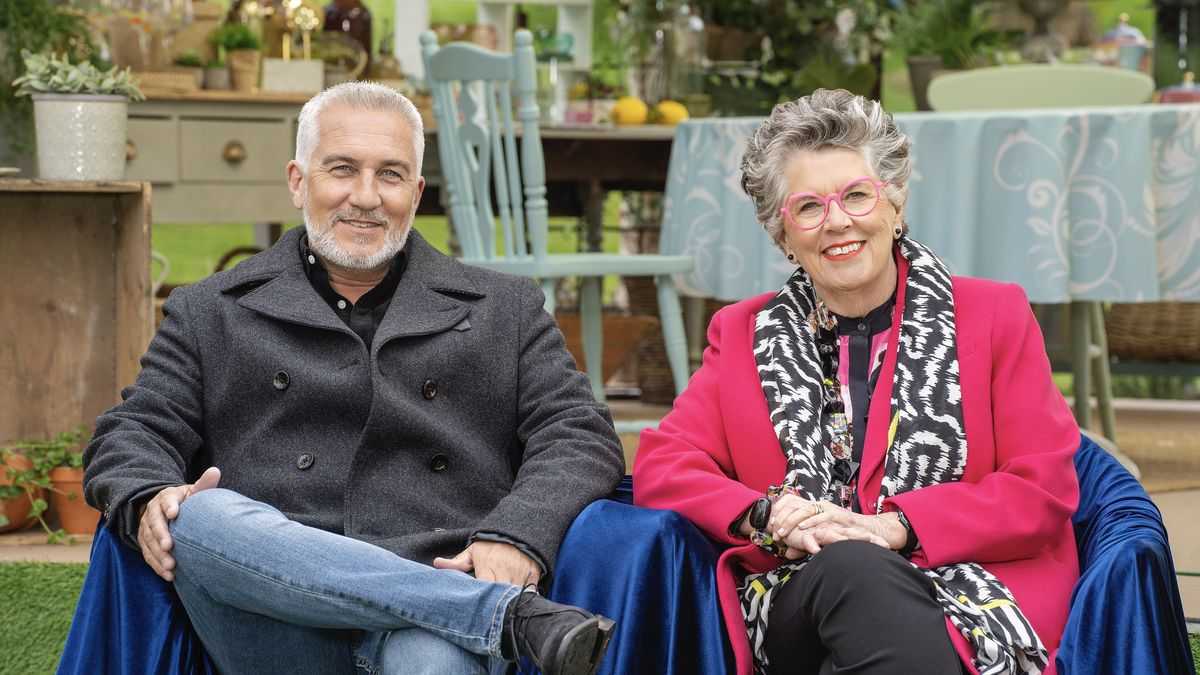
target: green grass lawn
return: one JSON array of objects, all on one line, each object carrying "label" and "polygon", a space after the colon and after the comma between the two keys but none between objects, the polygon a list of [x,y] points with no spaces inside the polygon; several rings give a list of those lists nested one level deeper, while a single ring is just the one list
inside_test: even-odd
[{"label": "green grass lawn", "polygon": [[54,673],[65,641],[87,568],[86,564],[38,563],[0,563],[0,667],[0,673],[35,675]]}]

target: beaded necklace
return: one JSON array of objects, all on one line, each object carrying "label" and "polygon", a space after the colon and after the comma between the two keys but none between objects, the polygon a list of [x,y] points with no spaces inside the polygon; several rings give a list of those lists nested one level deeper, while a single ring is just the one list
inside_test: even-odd
[{"label": "beaded necklace", "polygon": [[849,510],[853,504],[857,480],[857,468],[853,460],[853,439],[838,377],[840,344],[838,340],[836,319],[823,301],[818,298],[813,310],[807,318],[809,325],[817,336],[817,349],[822,365],[822,385],[825,413],[829,420],[828,426],[829,450],[834,460],[831,470],[830,500]]}]

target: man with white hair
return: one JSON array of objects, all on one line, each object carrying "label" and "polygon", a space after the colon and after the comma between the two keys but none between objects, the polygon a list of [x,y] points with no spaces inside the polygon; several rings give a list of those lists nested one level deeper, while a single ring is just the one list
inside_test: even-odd
[{"label": "man with white hair", "polygon": [[463,265],[433,249],[411,226],[425,184],[421,172],[424,138],[420,115],[403,95],[377,84],[353,82],[327,89],[308,102],[300,113],[296,157],[286,168],[290,193],[305,222],[257,257],[173,293],[164,306],[164,321],[146,353],[136,385],[123,391],[123,402],[100,416],[85,456],[87,500],[104,512],[108,525],[162,577],[173,583],[209,655],[221,672],[330,673],[334,672],[437,673],[503,672],[518,657],[530,657],[545,673],[595,673],[614,623],[580,609],[551,603],[532,590],[552,572],[557,549],[570,523],[585,505],[611,492],[624,472],[623,456],[606,407],[594,401],[533,281]]}]

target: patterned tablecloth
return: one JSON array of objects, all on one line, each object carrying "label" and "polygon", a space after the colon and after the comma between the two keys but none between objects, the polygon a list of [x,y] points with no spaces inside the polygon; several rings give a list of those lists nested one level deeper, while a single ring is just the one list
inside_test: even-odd
[{"label": "patterned tablecloth", "polygon": [[[896,122],[913,141],[913,166],[906,217],[912,236],[934,248],[956,274],[1020,283],[1034,302],[1200,300],[1200,105],[1148,105],[1136,107],[896,114]],[[740,188],[738,167],[748,137],[761,121],[756,118],[697,119],[680,124],[674,138],[666,191],[661,252],[696,256],[696,271],[676,278],[682,293],[733,301],[779,288],[792,269],[755,220],[751,204]]]}]

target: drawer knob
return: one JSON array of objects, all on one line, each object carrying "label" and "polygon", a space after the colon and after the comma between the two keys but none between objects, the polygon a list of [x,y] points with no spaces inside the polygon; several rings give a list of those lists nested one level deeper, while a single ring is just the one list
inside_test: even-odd
[{"label": "drawer knob", "polygon": [[131,161],[137,157],[138,151],[136,143],[131,139],[127,139],[125,145],[125,158],[127,162]]},{"label": "drawer knob", "polygon": [[225,144],[222,155],[225,161],[232,164],[238,164],[246,159],[246,150],[244,145],[240,141],[232,140]]}]

